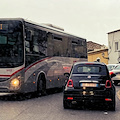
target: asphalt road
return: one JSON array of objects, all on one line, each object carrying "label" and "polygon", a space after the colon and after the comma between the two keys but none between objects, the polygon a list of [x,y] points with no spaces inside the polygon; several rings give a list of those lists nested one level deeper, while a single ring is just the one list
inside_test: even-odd
[{"label": "asphalt road", "polygon": [[[107,120],[120,120],[120,100],[118,99],[118,95],[116,95],[116,110],[115,112],[111,111],[106,111],[99,109],[85,109],[87,108],[81,109],[64,109],[62,104],[63,94],[61,91],[60,93],[48,94],[50,95],[40,97],[38,98],[33,97],[35,98],[26,99],[21,101],[13,100],[4,100],[6,99],[0,100],[0,120]],[[118,93],[119,89],[120,91],[120,86],[116,86],[116,92]]]}]

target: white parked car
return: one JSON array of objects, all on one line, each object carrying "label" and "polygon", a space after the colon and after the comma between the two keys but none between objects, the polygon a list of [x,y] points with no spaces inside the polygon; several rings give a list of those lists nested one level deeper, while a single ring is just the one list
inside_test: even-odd
[{"label": "white parked car", "polygon": [[108,64],[107,67],[109,71],[110,71],[117,67],[119,64]]},{"label": "white parked car", "polygon": [[114,73],[115,75],[116,76],[112,77],[112,79],[115,85],[118,85],[116,84],[120,83],[120,64],[118,64],[115,68],[110,71],[109,70],[110,75]]}]

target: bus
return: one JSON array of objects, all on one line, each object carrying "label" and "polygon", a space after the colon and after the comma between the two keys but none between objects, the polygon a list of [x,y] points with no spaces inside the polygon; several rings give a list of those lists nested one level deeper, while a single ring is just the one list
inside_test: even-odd
[{"label": "bus", "polygon": [[64,31],[64,29],[55,26],[51,24],[40,24],[29,21],[22,18],[1,18],[0,21],[0,94],[3,95],[23,93],[37,92],[39,94],[44,94],[47,89],[54,88],[59,88],[65,85],[65,78],[64,73],[69,72],[73,63],[77,61],[87,61],[87,48],[86,39],[70,34]]}]

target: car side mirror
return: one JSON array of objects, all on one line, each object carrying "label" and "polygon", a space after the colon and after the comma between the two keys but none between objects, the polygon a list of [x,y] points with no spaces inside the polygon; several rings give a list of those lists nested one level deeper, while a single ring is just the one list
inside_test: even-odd
[{"label": "car side mirror", "polygon": [[117,75],[113,73],[111,74],[111,78],[115,77]]}]

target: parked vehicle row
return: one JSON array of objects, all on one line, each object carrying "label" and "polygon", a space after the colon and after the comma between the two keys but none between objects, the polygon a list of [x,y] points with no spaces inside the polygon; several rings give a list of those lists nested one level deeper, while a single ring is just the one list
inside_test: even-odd
[{"label": "parked vehicle row", "polygon": [[116,68],[119,64],[108,64],[107,67],[109,71],[110,71]]},{"label": "parked vehicle row", "polygon": [[73,65],[70,75],[68,72],[69,77],[68,81],[65,87],[63,95],[63,106],[65,109],[68,108],[72,107],[73,105],[77,104],[80,106],[86,104],[84,103],[88,103],[90,106],[92,103],[93,107],[95,103],[99,105],[102,105],[106,107],[105,109],[108,109],[115,110],[115,89],[114,85],[111,80],[111,77],[115,76],[112,74],[110,78],[109,72],[106,65],[102,63],[98,62],[77,62]]}]

